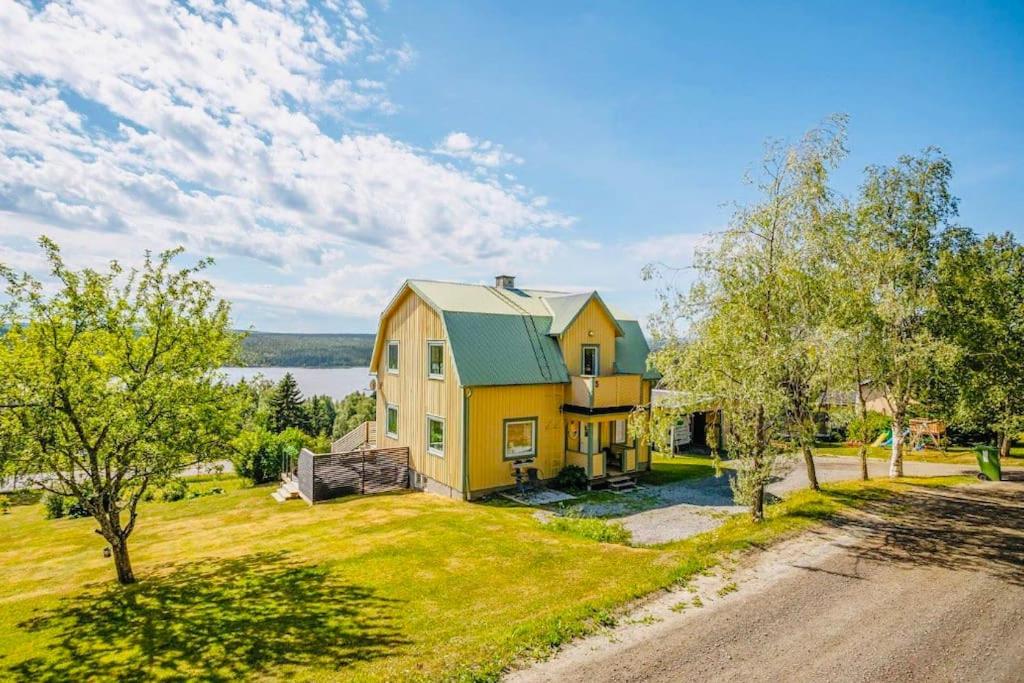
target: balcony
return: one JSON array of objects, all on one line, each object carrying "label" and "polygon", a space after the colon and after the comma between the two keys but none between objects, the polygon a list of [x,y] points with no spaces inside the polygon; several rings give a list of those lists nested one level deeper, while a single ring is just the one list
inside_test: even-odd
[{"label": "balcony", "polygon": [[605,375],[596,377],[572,376],[566,401],[567,405],[589,411],[622,407],[627,409],[639,404],[641,400],[641,377],[637,375]]}]

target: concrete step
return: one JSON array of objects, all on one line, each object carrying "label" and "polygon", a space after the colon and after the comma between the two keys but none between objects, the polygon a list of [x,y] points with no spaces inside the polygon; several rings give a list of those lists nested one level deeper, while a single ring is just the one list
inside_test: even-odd
[{"label": "concrete step", "polygon": [[298,499],[300,497],[298,487],[292,481],[284,484],[274,491],[271,495],[277,502],[282,503],[288,500]]}]

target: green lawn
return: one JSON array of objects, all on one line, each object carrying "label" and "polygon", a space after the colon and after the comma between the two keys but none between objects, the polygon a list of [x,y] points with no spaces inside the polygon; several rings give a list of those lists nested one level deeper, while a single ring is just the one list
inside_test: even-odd
[{"label": "green lawn", "polygon": [[715,472],[714,464],[710,456],[698,456],[688,455],[668,456],[655,452],[652,457],[651,470],[640,475],[639,480],[641,484],[658,485],[682,480],[713,476]]},{"label": "green lawn", "polygon": [[0,679],[32,681],[102,679],[188,679],[407,680],[491,680],[515,658],[539,654],[613,620],[615,608],[634,598],[685,579],[716,564],[729,552],[764,544],[814,524],[865,497],[889,496],[903,485],[883,482],[829,486],[823,494],[801,493],[770,509],[770,521],[757,527],[739,515],[714,532],[659,548],[636,548],[584,539],[544,528],[527,508],[464,503],[419,493],[343,499],[311,507],[297,501],[278,506],[269,496],[270,488],[243,488],[237,478],[195,483],[198,488],[225,487],[226,493],[177,502],[145,504],[131,545],[139,585],[119,588],[90,519],[45,521],[40,504],[17,505],[0,520],[4,543],[0,548]]},{"label": "green lawn", "polygon": [[[976,456],[973,448],[960,446],[951,446],[944,452],[929,447],[918,451],[909,451],[905,453],[905,460],[939,463],[960,464],[976,464]],[[826,443],[817,443],[814,448],[814,454],[819,455],[835,455],[858,456],[860,447],[840,444]],[[1010,450],[1012,455],[1002,464],[1024,466],[1024,447],[1015,447]],[[868,458],[888,460],[891,454],[891,448],[887,447],[868,448]]]}]

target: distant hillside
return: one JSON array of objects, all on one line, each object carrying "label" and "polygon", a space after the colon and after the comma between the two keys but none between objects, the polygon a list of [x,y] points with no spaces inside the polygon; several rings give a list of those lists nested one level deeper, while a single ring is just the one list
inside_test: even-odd
[{"label": "distant hillside", "polygon": [[361,367],[369,365],[374,339],[374,334],[305,334],[250,332],[243,342],[242,365],[249,367]]}]

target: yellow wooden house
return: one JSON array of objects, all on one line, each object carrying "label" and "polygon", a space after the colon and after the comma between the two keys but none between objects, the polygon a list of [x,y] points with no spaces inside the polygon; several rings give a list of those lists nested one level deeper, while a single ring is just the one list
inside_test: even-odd
[{"label": "yellow wooden house", "polygon": [[650,468],[649,445],[635,442],[628,433],[627,419],[636,406],[648,406],[655,374],[647,368],[648,345],[636,319],[610,309],[597,292],[579,294],[519,289],[511,276],[499,276],[494,286],[415,280],[406,281],[381,315],[370,368],[376,379],[376,444],[378,448],[409,447],[412,487],[466,499],[514,485],[517,469],[534,468],[540,480],[554,478],[566,464],[583,467],[592,483]]}]

